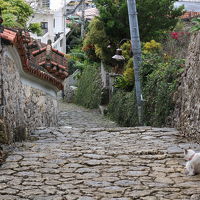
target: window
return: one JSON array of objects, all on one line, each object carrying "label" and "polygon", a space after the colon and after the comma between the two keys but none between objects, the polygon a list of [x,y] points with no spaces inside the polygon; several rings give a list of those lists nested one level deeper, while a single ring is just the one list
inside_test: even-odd
[{"label": "window", "polygon": [[54,17],[53,26],[55,28],[56,21]]},{"label": "window", "polygon": [[48,22],[41,22],[41,28],[44,29],[48,29]]},{"label": "window", "polygon": [[64,46],[63,45],[63,39],[61,39],[60,42],[60,47]]},{"label": "window", "polygon": [[50,8],[50,0],[42,0],[42,7],[49,8]]}]

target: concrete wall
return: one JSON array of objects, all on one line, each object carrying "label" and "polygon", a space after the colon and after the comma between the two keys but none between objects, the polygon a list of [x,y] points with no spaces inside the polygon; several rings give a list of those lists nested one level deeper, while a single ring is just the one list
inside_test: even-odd
[{"label": "concrete wall", "polygon": [[[6,130],[4,134],[1,132],[0,136],[4,137],[6,142],[11,142],[15,140],[20,140],[25,139],[26,134],[30,131],[37,127],[42,126],[57,126],[57,100],[55,96],[51,96],[45,91],[45,87],[41,87],[41,89],[35,88],[31,86],[31,81],[26,84],[22,83],[22,78],[19,71],[20,66],[20,62],[17,61],[17,56],[9,52],[9,48],[5,47],[3,53],[0,54],[0,119],[6,126]],[[30,83],[30,85],[27,84]]]},{"label": "concrete wall", "polygon": [[174,115],[175,115],[174,119],[174,123],[175,125],[184,135],[195,138],[200,141],[200,47],[200,33],[199,33],[192,36],[188,51],[188,57],[187,57],[185,70],[182,76],[181,84],[175,96],[175,100],[176,104]]}]

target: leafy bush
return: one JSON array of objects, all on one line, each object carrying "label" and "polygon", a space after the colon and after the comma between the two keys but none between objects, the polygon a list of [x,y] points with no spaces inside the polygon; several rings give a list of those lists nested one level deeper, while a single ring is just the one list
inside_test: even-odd
[{"label": "leafy bush", "polygon": [[[144,106],[143,120],[144,124],[154,126],[161,126],[166,125],[168,118],[172,112],[174,108],[173,95],[177,88],[179,81],[180,74],[183,72],[184,60],[178,59],[167,59],[163,56],[159,54],[155,53],[149,53],[143,55],[143,63],[141,67],[141,78],[143,98],[145,99]],[[134,126],[138,125],[137,114],[136,102],[135,97],[133,92],[126,92],[119,89],[113,96],[111,101],[108,107],[109,116],[116,121],[121,125],[126,126]]]},{"label": "leafy bush", "polygon": [[41,27],[41,23],[31,23],[28,28],[28,31],[29,29],[32,33],[36,33],[39,37],[40,36],[42,35],[42,31],[43,31]]},{"label": "leafy bush", "polygon": [[[144,107],[144,120],[147,125],[161,126],[166,124],[168,116],[171,114],[174,108],[173,95],[177,88],[179,81],[180,74],[183,72],[184,60],[178,59],[173,59],[165,60],[159,55],[155,54],[155,55],[151,54],[143,58],[144,60],[143,65],[141,68],[141,72],[143,92],[143,96],[145,100]],[[149,61],[149,56],[152,58]]]},{"label": "leafy bush", "polygon": [[[122,49],[122,53],[125,58],[125,66],[123,70],[123,74],[120,76],[116,78],[115,85],[113,85],[117,88],[122,89],[126,91],[130,91],[133,89],[134,85],[134,77],[133,62],[133,58],[131,55],[131,44],[129,40],[128,42],[124,43],[120,48]],[[143,44],[143,52],[144,54],[157,53],[161,52],[162,49],[162,45],[154,40],[149,41],[151,42],[147,42]],[[152,67],[151,68],[152,70]]]},{"label": "leafy bush", "polygon": [[117,77],[114,84],[114,87],[125,90],[126,91],[131,91],[133,89],[134,83],[134,79],[133,62],[133,58],[130,58],[122,75]]},{"label": "leafy bush", "polygon": [[112,55],[114,55],[114,52],[110,51],[111,50],[106,47],[109,45],[109,41],[104,28],[103,22],[101,22],[98,18],[94,18],[90,23],[88,27],[88,31],[85,38],[83,42],[83,50],[92,61],[98,61],[102,60],[105,62],[110,62]]},{"label": "leafy bush", "polygon": [[162,47],[160,43],[159,43],[154,40],[149,41],[151,42],[146,42],[144,45],[144,51],[143,49],[144,53],[159,52],[159,49],[160,51]]},{"label": "leafy bush", "polygon": [[29,4],[22,0],[11,0],[0,0],[0,8],[2,17],[4,20],[3,25],[7,27],[23,28],[26,27],[26,23],[33,12],[33,10],[30,6]]},{"label": "leafy bush", "polygon": [[79,78],[77,93],[76,91],[75,98],[75,103],[84,106],[88,108],[97,108],[100,103],[101,99],[101,80],[100,76],[99,69],[97,66],[93,65],[88,65],[88,66],[84,68],[83,72],[80,79]]},{"label": "leafy bush", "polygon": [[67,46],[66,52],[68,53],[73,49],[78,47],[79,45],[80,47],[80,43],[82,46],[82,39],[80,38],[81,34],[81,28],[80,24],[79,24],[75,22],[70,23],[72,24],[68,24],[68,26],[71,30],[69,34],[67,35],[66,40],[66,48]]},{"label": "leafy bush", "polygon": [[195,24],[191,27],[191,32],[195,32],[200,30],[200,18],[195,18],[191,21]]},{"label": "leafy bush", "polygon": [[131,44],[129,40],[127,41],[120,46],[120,47],[122,50],[122,54],[126,60],[129,60],[131,57],[132,52],[131,48]]},{"label": "leafy bush", "polygon": [[88,60],[85,54],[80,48],[81,47],[77,47],[73,49],[72,49],[69,54],[66,54],[66,57],[68,61],[68,68],[69,68],[68,72],[70,75],[74,73],[77,69],[80,71],[82,71],[87,64],[88,66]]},{"label": "leafy bush", "polygon": [[166,33],[163,43],[163,51],[168,55],[172,57],[174,57],[178,59],[182,59],[186,57],[187,55],[187,50],[189,45],[190,37],[190,33],[186,31],[172,31],[174,32]]},{"label": "leafy bush", "polygon": [[116,121],[119,125],[124,126],[134,126],[138,124],[137,110],[136,103],[136,98],[134,92],[126,92],[122,90],[119,90],[114,93],[110,102],[108,106],[108,115],[112,120]]}]

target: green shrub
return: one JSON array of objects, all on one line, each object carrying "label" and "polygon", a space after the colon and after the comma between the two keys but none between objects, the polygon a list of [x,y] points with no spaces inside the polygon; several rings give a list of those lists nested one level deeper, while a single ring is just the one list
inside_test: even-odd
[{"label": "green shrub", "polygon": [[[142,91],[144,100],[144,105],[143,122],[145,125],[158,126],[160,127],[166,125],[168,122],[168,118],[172,113],[174,108],[173,95],[176,90],[179,83],[179,78],[182,72],[183,72],[184,60],[176,59],[171,59],[166,60],[162,55],[157,54],[147,54],[143,56],[143,64],[141,67],[141,79]],[[134,92],[127,92],[124,90],[118,90],[113,96],[108,107],[108,115],[119,124],[123,126],[134,126],[138,125],[137,112],[137,106],[135,97]]]},{"label": "green shrub", "polygon": [[161,56],[155,54],[151,54],[151,60],[149,60],[149,54],[147,58],[144,57],[143,65],[141,68],[142,85],[143,91],[143,96],[145,100],[144,105],[144,120],[147,125],[156,126],[161,126],[166,125],[167,119],[172,112],[174,108],[173,95],[177,88],[179,81],[180,74],[182,73],[183,69],[184,60],[176,59],[170,59],[165,61]]},{"label": "green shrub", "polygon": [[41,27],[41,23],[31,23],[28,28],[28,30],[32,32],[32,33],[36,33],[38,36],[42,36],[42,33],[43,31]]},{"label": "green shrub", "polygon": [[78,87],[77,91],[75,95],[75,103],[84,106],[88,108],[97,108],[100,103],[101,97],[101,80],[100,76],[99,69],[97,66],[93,65],[88,65],[90,66],[85,67],[81,76],[81,77],[78,82]]},{"label": "green shrub", "polygon": [[116,121],[119,125],[124,126],[134,126],[138,125],[137,109],[136,104],[136,98],[134,92],[126,92],[122,90],[117,90],[116,93],[114,93],[110,102],[108,106],[108,115],[112,120]]},{"label": "green shrub", "polygon": [[70,75],[74,73],[77,69],[81,71],[83,70],[85,66],[87,66],[89,61],[88,60],[85,54],[81,50],[79,47],[75,47],[77,48],[72,49],[69,54],[66,54],[66,57],[68,61],[68,68],[69,68],[68,72]]}]

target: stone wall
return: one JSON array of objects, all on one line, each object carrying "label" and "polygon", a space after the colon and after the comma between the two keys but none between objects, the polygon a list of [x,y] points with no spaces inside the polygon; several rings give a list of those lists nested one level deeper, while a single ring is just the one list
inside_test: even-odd
[{"label": "stone wall", "polygon": [[28,132],[38,127],[43,126],[57,126],[57,102],[56,98],[48,95],[43,91],[39,89],[34,88],[29,85],[22,84],[20,74],[15,61],[5,54],[2,53],[0,56],[0,119],[6,126],[6,132],[3,137],[7,138],[6,142],[19,141],[25,139]]},{"label": "stone wall", "polygon": [[192,36],[188,51],[188,57],[187,57],[185,70],[182,76],[181,84],[175,96],[176,105],[174,114],[175,116],[174,124],[184,135],[192,137],[197,139],[200,140],[200,33],[199,33]]},{"label": "stone wall", "polygon": [[65,80],[63,84],[64,84],[64,101],[68,103],[72,103],[74,100],[75,91],[77,90],[76,84],[77,86],[77,80],[73,77],[79,72],[78,70],[73,74],[71,75],[67,78]]}]

